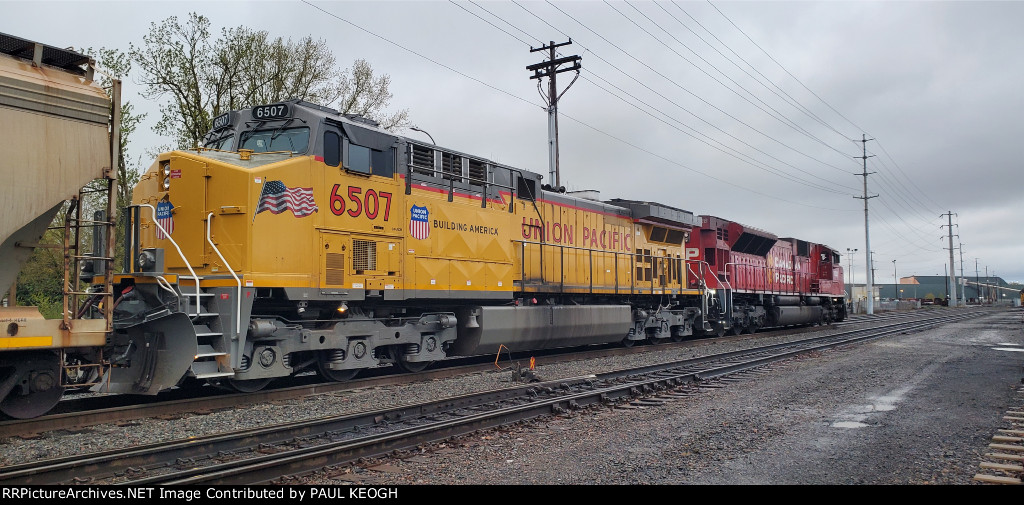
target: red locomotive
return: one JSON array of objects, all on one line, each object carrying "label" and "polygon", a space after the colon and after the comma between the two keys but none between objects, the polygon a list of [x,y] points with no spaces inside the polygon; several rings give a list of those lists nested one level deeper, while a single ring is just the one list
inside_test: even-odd
[{"label": "red locomotive", "polygon": [[762,327],[828,323],[846,319],[843,274],[839,254],[830,247],[794,238],[780,238],[768,232],[713,216],[702,216],[702,226],[694,229],[686,243],[686,256],[690,266],[688,278],[691,288],[703,284],[719,293],[711,307],[708,320],[718,322],[712,326],[715,333],[751,333]]}]

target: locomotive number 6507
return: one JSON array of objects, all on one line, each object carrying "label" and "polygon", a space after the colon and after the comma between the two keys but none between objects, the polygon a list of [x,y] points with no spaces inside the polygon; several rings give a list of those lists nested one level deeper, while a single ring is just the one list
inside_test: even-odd
[{"label": "locomotive number 6507", "polygon": [[[364,214],[368,219],[375,220],[383,209],[383,221],[389,221],[390,205],[392,194],[388,192],[378,192],[373,189],[368,189],[361,197],[362,188],[348,185],[347,192],[347,198],[352,204],[346,214],[354,218]],[[332,189],[330,200],[330,207],[333,214],[339,216],[346,213],[346,201],[345,196],[339,194],[340,184],[335,184]],[[381,200],[384,201],[382,210]]]}]

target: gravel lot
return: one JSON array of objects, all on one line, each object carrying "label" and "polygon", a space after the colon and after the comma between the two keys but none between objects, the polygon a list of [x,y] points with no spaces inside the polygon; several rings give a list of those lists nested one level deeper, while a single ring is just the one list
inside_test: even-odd
[{"label": "gravel lot", "polygon": [[[1021,311],[1016,309],[978,319],[789,361],[753,379],[702,390],[694,396],[655,407],[628,409],[602,407],[470,436],[394,457],[365,462],[313,480],[319,484],[772,484],[970,484],[995,430],[1008,427],[1002,416],[1011,406],[1024,404],[1015,388],[1021,384],[1024,353],[998,349],[1024,349]],[[289,420],[368,410],[428,398],[439,398],[511,385],[508,372],[490,372],[399,387],[378,387],[174,419],[154,419],[43,434],[32,438],[0,438],[0,465],[56,457],[280,423]],[[542,380],[579,376],[627,366],[652,363],[752,346],[751,338],[711,344],[705,342],[621,358],[603,358],[564,364],[538,365]],[[797,337],[776,337],[758,342],[789,340]]]},{"label": "gravel lot", "polygon": [[996,429],[1009,427],[1002,417],[1010,406],[1024,404],[1024,397],[1015,391],[1022,381],[1024,353],[997,349],[1024,348],[1020,310],[983,318],[791,361],[755,379],[703,391],[694,397],[656,407],[636,409],[599,408],[497,432],[474,435],[407,457],[370,461],[333,478],[323,477],[316,482],[327,484],[664,484],[971,484]]}]

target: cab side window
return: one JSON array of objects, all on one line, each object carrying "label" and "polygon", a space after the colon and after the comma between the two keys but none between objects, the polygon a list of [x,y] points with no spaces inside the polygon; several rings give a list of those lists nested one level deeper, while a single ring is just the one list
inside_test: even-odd
[{"label": "cab side window", "polygon": [[341,161],[341,142],[338,133],[331,131],[326,131],[324,134],[324,140],[323,144],[324,148],[324,161],[326,165],[336,167],[340,165]]}]

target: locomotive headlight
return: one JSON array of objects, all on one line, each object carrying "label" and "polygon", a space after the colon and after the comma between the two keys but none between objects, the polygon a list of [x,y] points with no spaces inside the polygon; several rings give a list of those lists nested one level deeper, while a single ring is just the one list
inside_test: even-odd
[{"label": "locomotive headlight", "polygon": [[141,271],[152,271],[155,265],[156,261],[155,255],[149,251],[144,251],[139,254],[138,261],[138,266]]},{"label": "locomotive headlight", "polygon": [[164,177],[163,184],[164,191],[169,190],[170,184],[170,177],[169,175]]}]

